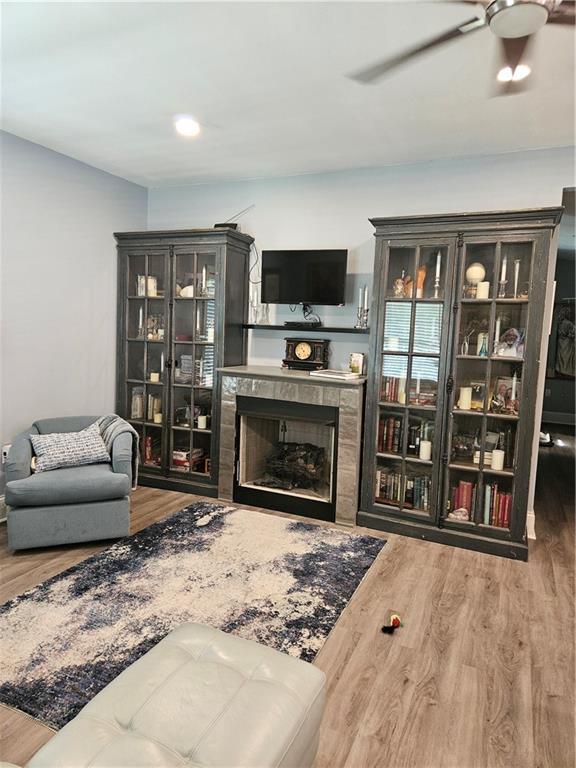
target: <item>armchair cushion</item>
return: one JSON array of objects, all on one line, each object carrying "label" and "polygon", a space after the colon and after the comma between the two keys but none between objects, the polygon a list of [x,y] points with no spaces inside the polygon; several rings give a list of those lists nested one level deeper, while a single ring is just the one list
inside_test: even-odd
[{"label": "armchair cushion", "polygon": [[36,427],[32,426],[28,430],[17,435],[13,440],[5,463],[6,483],[13,481],[24,479],[30,476],[31,472],[31,463],[33,452],[32,453],[31,435],[37,435],[38,431]]},{"label": "armchair cushion", "polygon": [[132,485],[133,445],[134,439],[133,435],[128,432],[124,432],[116,436],[113,441],[111,454],[112,458],[112,470],[117,473],[122,473],[128,476],[130,485]]},{"label": "armchair cushion", "polygon": [[58,469],[49,472],[37,473],[25,478],[6,483],[5,500],[9,507],[18,507],[47,506],[61,504],[74,504],[123,498],[130,494],[130,478],[124,473],[114,472],[110,464],[96,464],[77,467]]},{"label": "armchair cushion", "polygon": [[37,457],[36,472],[42,472],[67,467],[77,467],[83,465],[110,462],[110,456],[102,439],[98,424],[94,423],[83,430],[65,433],[56,433],[41,435],[32,435],[30,439]]}]

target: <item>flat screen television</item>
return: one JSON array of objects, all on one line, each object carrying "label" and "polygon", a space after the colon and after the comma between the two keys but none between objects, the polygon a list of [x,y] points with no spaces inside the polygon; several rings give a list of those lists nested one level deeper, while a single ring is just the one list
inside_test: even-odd
[{"label": "flat screen television", "polygon": [[345,288],[348,250],[263,250],[262,255],[262,272],[261,303],[272,304],[342,305],[345,301]]}]

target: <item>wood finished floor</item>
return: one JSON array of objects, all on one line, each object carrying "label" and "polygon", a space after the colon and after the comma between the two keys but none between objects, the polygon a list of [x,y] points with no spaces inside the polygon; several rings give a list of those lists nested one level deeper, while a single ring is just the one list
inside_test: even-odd
[{"label": "wood finished floor", "polygon": [[[521,563],[393,535],[347,607],[315,661],[328,675],[328,698],[316,768],[509,768],[574,768],[574,437],[552,430],[565,445],[541,450],[537,490],[536,519],[537,542],[531,542],[529,563]],[[104,545],[85,545],[9,554],[2,525],[0,545],[2,572],[0,603],[102,549]],[[0,758],[22,765],[53,733],[24,715],[0,706]],[[133,496],[133,532],[196,500],[185,494],[140,488]],[[402,614],[405,626],[393,636],[383,635],[379,630],[387,608]]]}]

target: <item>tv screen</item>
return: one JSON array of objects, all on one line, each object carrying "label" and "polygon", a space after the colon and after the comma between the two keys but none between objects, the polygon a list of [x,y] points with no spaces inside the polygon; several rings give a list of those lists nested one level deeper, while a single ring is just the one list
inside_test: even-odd
[{"label": "tv screen", "polygon": [[261,303],[284,304],[339,305],[345,302],[345,286],[347,262],[347,250],[294,250],[276,251],[264,250],[262,255]]}]

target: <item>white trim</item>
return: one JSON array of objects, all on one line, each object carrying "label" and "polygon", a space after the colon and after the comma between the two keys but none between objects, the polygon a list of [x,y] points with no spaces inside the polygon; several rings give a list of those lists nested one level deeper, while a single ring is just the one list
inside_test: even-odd
[{"label": "white trim", "polygon": [[529,510],[527,513],[526,524],[526,528],[527,538],[532,540],[536,540],[537,538],[535,530],[535,514],[533,510]]}]

